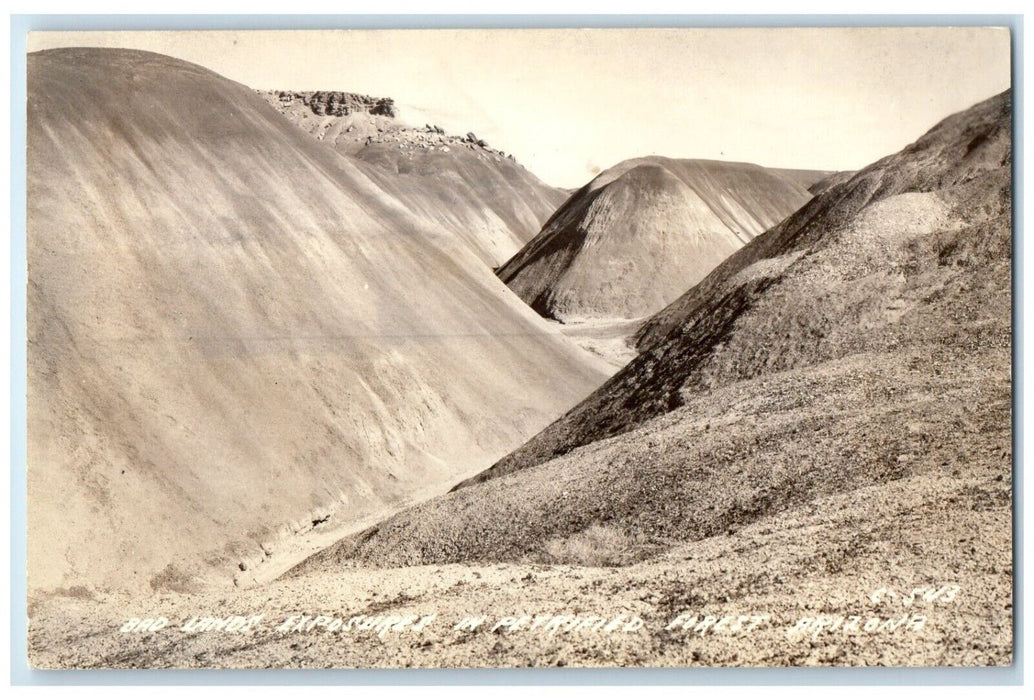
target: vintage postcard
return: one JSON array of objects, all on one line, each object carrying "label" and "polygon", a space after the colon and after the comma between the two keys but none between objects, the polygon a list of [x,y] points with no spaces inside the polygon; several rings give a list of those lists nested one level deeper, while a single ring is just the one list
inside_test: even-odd
[{"label": "vintage postcard", "polygon": [[31,32],[27,57],[28,654],[36,669],[1005,666],[1013,664],[1012,244],[1013,128],[1009,27],[758,28]]}]

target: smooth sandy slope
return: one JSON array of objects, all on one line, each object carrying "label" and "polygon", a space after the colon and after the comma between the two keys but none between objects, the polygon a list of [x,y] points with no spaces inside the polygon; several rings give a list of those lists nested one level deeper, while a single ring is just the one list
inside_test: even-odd
[{"label": "smooth sandy slope", "polygon": [[419,491],[442,490],[507,453],[596,387],[611,369],[563,338],[510,293],[478,256],[450,232],[420,219],[367,175],[362,167],[294,127],[251,90],[192,64],[145,52],[69,48],[32,54],[28,57],[28,499],[30,588],[189,589],[223,583],[265,558],[279,541],[324,521],[353,522],[398,505]]},{"label": "smooth sandy slope", "polygon": [[499,277],[528,304],[546,318],[562,320],[589,318],[640,318],[659,311],[708,274],[715,266],[756,236],[799,209],[811,195],[793,179],[753,164],[697,160],[680,160],[653,156],[625,161],[600,174],[572,196],[553,214],[540,233],[498,271]]}]

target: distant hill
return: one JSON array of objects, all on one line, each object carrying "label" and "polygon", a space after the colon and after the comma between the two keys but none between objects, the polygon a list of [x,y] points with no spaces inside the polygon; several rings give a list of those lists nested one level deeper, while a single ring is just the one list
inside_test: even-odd
[{"label": "distant hill", "polygon": [[830,188],[848,181],[855,175],[857,171],[837,171],[829,173],[824,177],[814,182],[808,186],[808,190],[814,195],[818,195]]},{"label": "distant hill", "polygon": [[805,189],[810,191],[815,184],[825,179],[834,174],[834,171],[822,170],[808,170],[796,169],[774,168],[767,169],[779,175],[792,180]]},{"label": "distant hill", "polygon": [[[996,552],[997,566],[982,571],[972,585],[1003,592],[994,604],[1007,604],[1012,572],[999,564],[1009,549],[1011,449],[1011,212],[1012,158],[1011,91],[944,120],[916,142],[819,195],[787,220],[752,241],[642,328],[639,356],[581,404],[495,466],[444,496],[399,514],[302,564],[296,574],[357,563],[384,565],[513,560],[628,563],[684,542],[735,534],[738,528],[821,498],[866,489],[865,522],[879,535],[839,529],[836,536],[854,540],[835,557],[789,569],[780,552],[768,553],[786,579],[771,582],[754,569],[751,587],[788,594],[817,570],[834,577],[868,569],[867,552],[880,552],[900,526],[881,519],[886,511],[952,513],[972,536],[910,549],[910,567],[951,577],[946,550]],[[714,565],[715,591],[735,577]],[[901,493],[923,493],[920,509],[904,503]],[[752,589],[727,589],[734,599]]]},{"label": "distant hill", "polygon": [[660,310],[747,242],[803,205],[811,195],[795,180],[752,164],[650,157],[626,161],[606,171],[575,193],[549,220],[537,236],[497,271],[499,278],[543,317],[562,320],[593,318],[639,318]]},{"label": "distant hill", "polygon": [[255,92],[193,64],[152,53],[102,49],[60,49],[27,56],[28,459],[29,585],[34,589],[85,584],[102,589],[179,587],[196,575],[227,578],[250,558],[261,557],[260,543],[333,514],[335,521],[361,517],[427,489],[445,487],[512,450],[600,383],[604,373],[511,294],[462,240],[416,214],[369,174],[372,167],[328,149],[275,113]]},{"label": "distant hill", "polygon": [[546,185],[509,155],[490,146],[474,134],[452,135],[435,125],[414,126],[404,123],[393,100],[341,92],[259,91],[262,96],[283,115],[317,139],[358,160],[359,167],[381,187],[403,201],[410,210],[448,230],[465,242],[490,267],[498,267],[536,234],[545,220],[569,197],[565,191]]}]

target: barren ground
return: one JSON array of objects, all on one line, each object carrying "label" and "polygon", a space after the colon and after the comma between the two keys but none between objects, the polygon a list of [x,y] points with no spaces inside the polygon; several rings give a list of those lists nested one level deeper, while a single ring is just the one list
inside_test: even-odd
[{"label": "barren ground", "polygon": [[[281,580],[255,588],[213,591],[198,595],[162,594],[139,600],[85,593],[34,601],[30,607],[30,658],[42,668],[232,667],[237,668],[566,666],[999,665],[1011,663],[1011,542],[1001,534],[1010,532],[1010,486],[1007,460],[1000,467],[977,475],[928,474],[819,500],[735,531],[676,547],[655,558],[627,567],[590,567],[526,563],[428,566],[388,569],[351,568]],[[195,616],[264,616],[249,632],[186,632],[178,628]],[[309,631],[276,631],[290,616],[304,615],[344,619],[365,616],[374,629],[327,630],[325,622]],[[128,619],[160,616],[170,620],[166,629],[148,633],[123,633],[118,630]],[[411,624],[383,630],[385,618],[421,617],[438,615],[416,632]],[[454,625],[467,616],[486,617],[475,631],[457,631]],[[491,630],[502,618],[530,617],[521,628]],[[727,621],[717,629],[702,622],[709,616]],[[801,627],[804,618],[823,621],[823,627]],[[633,617],[642,620],[642,628],[624,630]],[[624,615],[613,632],[593,615],[610,623]],[[556,622],[553,615],[580,616]]]}]

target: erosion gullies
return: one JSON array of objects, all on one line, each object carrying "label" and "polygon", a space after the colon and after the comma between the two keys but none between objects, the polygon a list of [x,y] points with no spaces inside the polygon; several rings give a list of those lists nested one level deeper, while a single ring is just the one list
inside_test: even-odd
[{"label": "erosion gullies", "polygon": [[[753,240],[641,329],[638,357],[572,411],[490,469],[446,495],[406,511],[302,564],[292,575],[312,574],[354,564],[390,565],[506,561],[624,564],[653,556],[675,545],[726,535],[790,509],[865,489],[868,497],[902,503],[900,490],[980,493],[985,505],[951,511],[975,533],[964,545],[1008,552],[1011,454],[1011,93],[1007,92],[943,121],[912,145],[825,191],[788,219]],[[1009,570],[996,565],[981,571],[970,583],[996,610],[1009,602],[987,591],[1008,589]],[[940,548],[913,551],[915,571],[934,576],[953,576]],[[863,564],[865,545],[844,551],[832,571],[851,571]],[[719,590],[737,574],[723,569],[710,582]],[[791,582],[812,576],[814,568],[792,573]],[[994,515],[995,527],[979,525],[986,512]],[[886,509],[882,505],[868,516],[878,523]],[[929,502],[932,509],[954,508],[946,501]]]},{"label": "erosion gullies", "polygon": [[808,200],[810,194],[795,180],[751,164],[649,157],[625,161],[602,173],[575,194],[551,217],[539,234],[498,271],[500,278],[543,317],[566,321],[594,318],[642,318],[663,308],[749,240],[796,210]]},{"label": "erosion gullies", "polygon": [[200,577],[224,577],[288,520],[357,518],[437,483],[442,487],[506,454],[600,383],[602,371],[509,293],[478,256],[452,233],[421,218],[370,175],[370,168],[324,146],[279,116],[253,91],[192,64],[147,52],[64,48],[28,56],[28,472],[29,582],[33,590],[84,584],[103,589],[188,586]]},{"label": "erosion gullies", "polygon": [[356,165],[380,186],[403,202],[410,211],[458,237],[492,269],[500,265],[532,238],[552,212],[567,199],[567,192],[546,185],[509,155],[488,145],[474,134],[454,135],[435,125],[411,126],[404,121],[405,114],[389,98],[376,98],[348,93],[263,91],[259,93],[284,116],[318,140],[356,159]]}]

